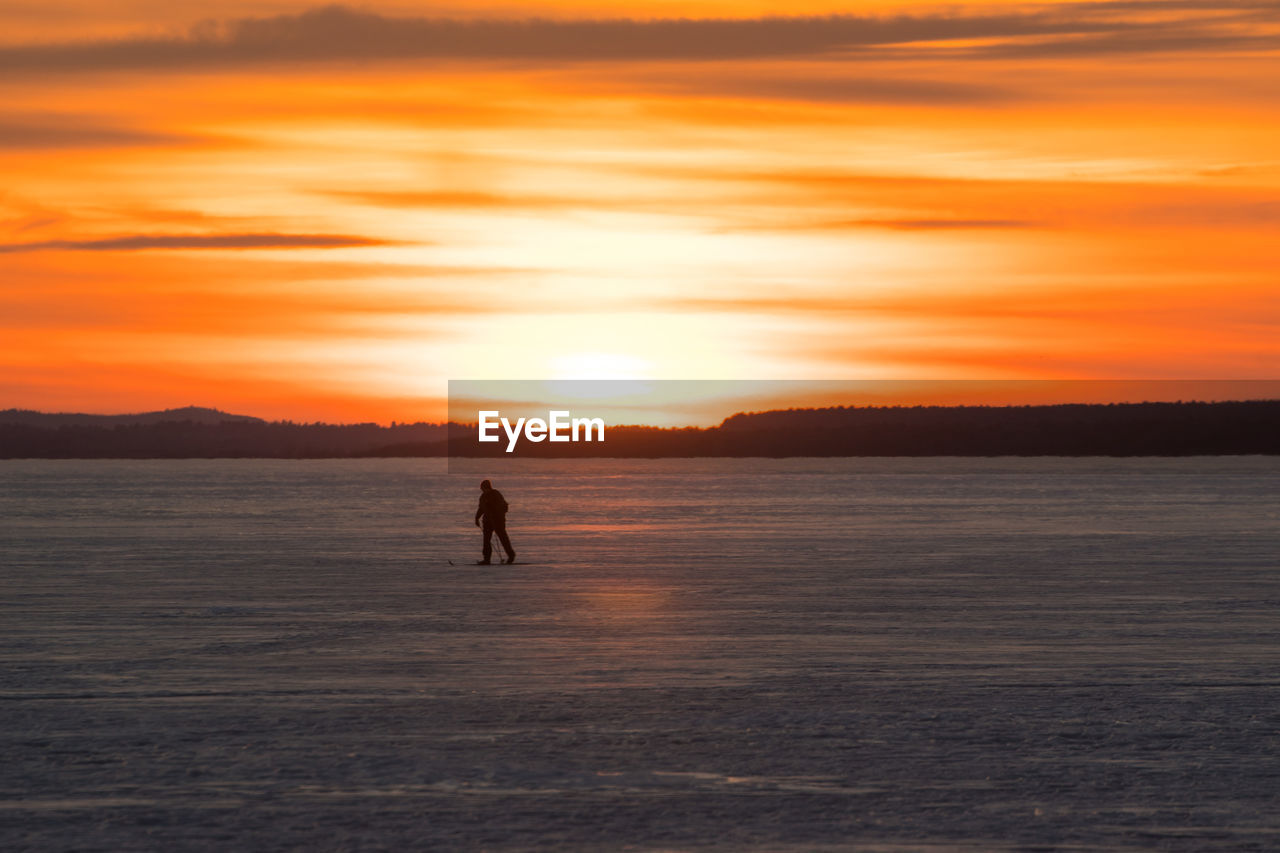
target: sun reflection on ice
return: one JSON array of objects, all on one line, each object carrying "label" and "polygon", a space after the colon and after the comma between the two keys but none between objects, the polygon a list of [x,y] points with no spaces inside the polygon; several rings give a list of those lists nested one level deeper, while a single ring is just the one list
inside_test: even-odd
[{"label": "sun reflection on ice", "polygon": [[583,613],[593,619],[602,619],[610,621],[650,620],[659,616],[670,591],[652,586],[621,586],[613,585],[574,590],[573,595],[580,603]]}]

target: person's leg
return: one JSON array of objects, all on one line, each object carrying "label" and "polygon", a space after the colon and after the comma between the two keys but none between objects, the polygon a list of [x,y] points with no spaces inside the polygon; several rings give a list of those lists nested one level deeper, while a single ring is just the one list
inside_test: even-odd
[{"label": "person's leg", "polygon": [[485,563],[490,563],[492,554],[492,547],[491,540],[494,529],[490,522],[487,518],[483,520],[482,533],[483,537],[482,560]]},{"label": "person's leg", "polygon": [[515,552],[505,526],[505,521],[495,523],[495,531],[501,544],[507,555],[507,563],[514,562]]}]

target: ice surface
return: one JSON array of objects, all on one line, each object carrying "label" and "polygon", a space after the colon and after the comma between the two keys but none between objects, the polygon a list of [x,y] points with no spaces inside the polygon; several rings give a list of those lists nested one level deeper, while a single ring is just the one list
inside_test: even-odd
[{"label": "ice surface", "polygon": [[[407,849],[781,850],[1280,849],[1280,501],[1280,459],[527,460],[500,464],[454,460],[450,476],[438,460],[0,462],[0,847],[6,850]],[[509,529],[524,566],[475,567],[480,535],[471,524],[480,479],[488,475],[509,500]]]}]

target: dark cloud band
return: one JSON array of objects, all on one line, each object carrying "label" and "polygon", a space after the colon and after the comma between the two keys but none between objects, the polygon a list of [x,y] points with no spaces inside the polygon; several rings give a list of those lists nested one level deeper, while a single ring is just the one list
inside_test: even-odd
[{"label": "dark cloud band", "polygon": [[246,64],[388,59],[479,59],[554,62],[652,60],[692,61],[833,56],[896,46],[915,56],[928,50],[919,43],[986,39],[1005,40],[1026,38],[1083,52],[1095,40],[1110,53],[1126,47],[1148,52],[1155,44],[1171,50],[1230,47],[1234,38],[1250,48],[1259,46],[1257,33],[1232,35],[1232,18],[1251,19],[1280,9],[1275,2],[1188,3],[1183,0],[1158,0],[1148,3],[1067,4],[1034,6],[1016,12],[879,16],[774,17],[745,19],[589,20],[463,20],[436,18],[394,18],[333,5],[299,14],[200,24],[184,36],[46,45],[20,45],[0,48],[0,70],[88,71],[92,70],[240,66]]},{"label": "dark cloud band", "polygon": [[386,241],[347,235],[246,233],[242,234],[195,235],[136,235],[88,240],[54,240],[0,245],[0,253],[13,253],[43,251],[131,251],[165,249],[279,249],[363,247],[389,245]]},{"label": "dark cloud band", "polygon": [[179,144],[193,140],[176,134],[150,132],[88,121],[54,120],[39,118],[30,119],[19,117],[0,120],[0,149],[49,149],[160,146]]}]

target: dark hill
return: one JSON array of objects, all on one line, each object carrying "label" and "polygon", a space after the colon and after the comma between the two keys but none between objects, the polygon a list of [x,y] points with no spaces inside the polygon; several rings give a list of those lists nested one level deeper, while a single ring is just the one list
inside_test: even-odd
[{"label": "dark hill", "polygon": [[170,422],[181,423],[216,424],[232,422],[241,423],[266,423],[263,419],[250,416],[231,414],[216,409],[194,406],[135,414],[105,415],[74,413],[46,413],[29,410],[11,409],[0,411],[0,424],[17,424],[40,427],[79,426],[108,426],[163,423]]},{"label": "dark hill", "polygon": [[444,456],[448,431],[445,425],[427,423],[380,425],[372,423],[335,425],[319,423],[268,422],[259,418],[225,413],[212,408],[188,407],[134,415],[47,414],[18,410],[0,411],[0,458],[319,458],[381,455],[394,456]]}]

